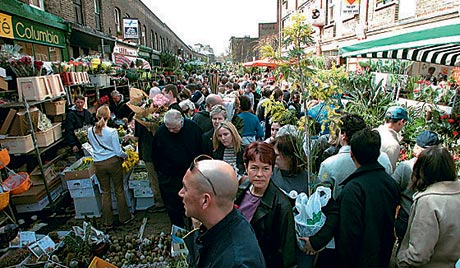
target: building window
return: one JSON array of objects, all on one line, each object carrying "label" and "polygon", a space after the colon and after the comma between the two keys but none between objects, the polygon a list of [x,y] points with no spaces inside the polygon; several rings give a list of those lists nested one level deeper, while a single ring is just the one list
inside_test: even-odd
[{"label": "building window", "polygon": [[144,24],[143,29],[141,34],[142,36],[142,43],[143,45],[147,45],[146,39],[146,35],[147,29],[145,25]]},{"label": "building window", "polygon": [[396,2],[398,0],[376,0],[376,6],[377,8],[383,6],[387,5],[388,4]]},{"label": "building window", "polygon": [[95,18],[96,28],[97,30],[101,30],[101,22],[100,5],[100,1],[98,0],[94,0],[94,6]]},{"label": "building window", "polygon": [[41,10],[44,10],[44,0],[29,0],[29,5],[37,8]]},{"label": "building window", "polygon": [[151,29],[150,36],[150,47],[154,49],[154,34],[152,30]]},{"label": "building window", "polygon": [[121,14],[119,9],[117,8],[115,8],[114,13],[115,18],[115,22],[117,34],[117,36],[120,32],[121,34]]},{"label": "building window", "polygon": [[416,15],[416,0],[406,0],[404,1],[400,1],[399,4],[399,11],[398,15],[400,20],[415,17]]},{"label": "building window", "polygon": [[79,24],[84,25],[83,14],[82,1],[80,0],[73,0],[74,12],[75,18],[75,22]]},{"label": "building window", "polygon": [[327,3],[327,18],[326,24],[332,24],[334,21],[334,0],[328,0]]},{"label": "building window", "polygon": [[285,9],[288,9],[288,0],[283,0],[282,4]]},{"label": "building window", "polygon": [[159,40],[158,35],[159,34],[155,33],[155,42],[154,49],[159,50]]}]

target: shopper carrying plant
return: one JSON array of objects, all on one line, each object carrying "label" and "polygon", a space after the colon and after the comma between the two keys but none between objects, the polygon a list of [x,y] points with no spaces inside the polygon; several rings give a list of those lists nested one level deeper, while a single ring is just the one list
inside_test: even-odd
[{"label": "shopper carrying plant", "polygon": [[89,141],[93,149],[94,157],[94,163],[96,171],[96,175],[99,181],[102,191],[102,219],[107,229],[113,228],[113,217],[111,191],[111,182],[113,182],[114,190],[117,201],[119,214],[119,219],[121,223],[125,224],[134,219],[134,215],[131,214],[128,208],[124,192],[122,162],[120,158],[126,158],[127,154],[121,148],[118,135],[117,130],[113,128],[107,127],[107,123],[110,118],[110,109],[106,106],[102,106],[97,110],[96,115],[97,121],[94,127],[88,128],[88,135]]}]

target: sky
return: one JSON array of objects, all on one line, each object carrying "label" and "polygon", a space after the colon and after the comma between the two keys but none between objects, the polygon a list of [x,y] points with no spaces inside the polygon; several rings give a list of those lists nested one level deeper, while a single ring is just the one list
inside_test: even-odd
[{"label": "sky", "polygon": [[276,0],[171,0],[142,0],[162,22],[166,23],[171,30],[183,41],[188,45],[192,45],[199,43],[206,45],[210,45],[214,50],[214,54],[218,56],[227,51],[229,45],[229,41],[232,36],[239,37],[243,37],[248,35],[252,37],[258,37],[258,23],[276,22]]}]

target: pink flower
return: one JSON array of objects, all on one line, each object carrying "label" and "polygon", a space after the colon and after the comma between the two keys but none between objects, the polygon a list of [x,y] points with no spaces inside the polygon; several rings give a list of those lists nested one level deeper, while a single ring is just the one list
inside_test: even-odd
[{"label": "pink flower", "polygon": [[169,99],[165,96],[162,94],[158,94],[154,96],[152,100],[153,100],[153,105],[157,107],[165,106],[169,103]]}]

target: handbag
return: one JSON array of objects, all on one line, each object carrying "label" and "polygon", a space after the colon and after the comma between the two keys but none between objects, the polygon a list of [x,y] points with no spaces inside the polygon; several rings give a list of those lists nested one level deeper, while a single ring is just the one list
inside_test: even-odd
[{"label": "handbag", "polygon": [[[93,136],[98,144],[104,149],[107,150],[114,152],[114,150],[108,148],[101,143],[98,139],[94,132],[94,127],[90,130],[93,130],[90,132],[94,135]],[[124,162],[126,159],[127,158],[117,157],[122,161],[120,162]]]}]

